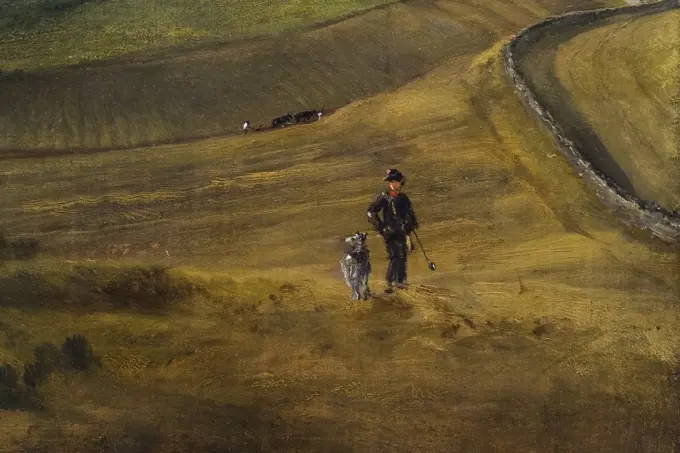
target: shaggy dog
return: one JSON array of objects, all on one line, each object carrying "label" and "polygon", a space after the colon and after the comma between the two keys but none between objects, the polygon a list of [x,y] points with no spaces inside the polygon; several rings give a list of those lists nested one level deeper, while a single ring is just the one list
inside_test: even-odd
[{"label": "shaggy dog", "polygon": [[345,253],[343,257],[340,261],[341,268],[346,283],[352,290],[351,298],[354,300],[362,299],[367,300],[371,295],[368,283],[369,275],[371,271],[370,258],[366,242],[367,234],[365,233],[356,232],[354,235],[350,236],[345,239],[346,247]]}]

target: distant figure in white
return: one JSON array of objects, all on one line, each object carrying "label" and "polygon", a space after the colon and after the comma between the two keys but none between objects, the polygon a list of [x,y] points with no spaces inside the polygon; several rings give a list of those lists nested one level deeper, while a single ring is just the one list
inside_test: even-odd
[{"label": "distant figure in white", "polygon": [[247,121],[243,124],[243,135],[245,135],[250,128],[250,123],[251,122]]}]

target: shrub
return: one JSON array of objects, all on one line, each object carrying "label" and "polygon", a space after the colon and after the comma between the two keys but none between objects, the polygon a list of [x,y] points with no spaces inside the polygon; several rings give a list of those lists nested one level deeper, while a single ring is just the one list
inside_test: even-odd
[{"label": "shrub", "polygon": [[88,340],[83,335],[74,335],[67,338],[62,346],[61,351],[64,357],[66,364],[79,370],[88,370],[95,362],[95,358],[92,347]]},{"label": "shrub", "polygon": [[33,257],[39,253],[40,249],[40,243],[37,239],[33,238],[20,238],[12,244],[12,251],[14,259],[20,260],[23,259],[29,259]]},{"label": "shrub", "polygon": [[35,361],[41,364],[42,367],[51,372],[58,366],[61,359],[61,353],[57,347],[51,343],[43,343],[37,346],[36,346],[32,353],[35,355]]},{"label": "shrub", "polygon": [[32,258],[40,252],[40,242],[34,238],[20,238],[14,241],[9,240],[0,232],[0,257],[7,259],[15,259],[19,260]]},{"label": "shrub", "polygon": [[6,409],[15,407],[20,402],[21,396],[21,391],[19,384],[18,374],[12,366],[8,364],[3,364],[0,368],[0,409]]},{"label": "shrub", "polygon": [[24,365],[24,370],[23,381],[25,385],[32,388],[36,388],[38,384],[42,382],[47,376],[47,375],[43,373],[38,364],[34,363]]},{"label": "shrub", "polygon": [[3,364],[0,368],[0,385],[10,389],[17,389],[19,384],[18,375],[16,371],[11,365],[7,364]]},{"label": "shrub", "polygon": [[23,380],[26,385],[30,387],[35,388],[46,379],[60,364],[63,358],[62,354],[57,347],[49,343],[44,343],[34,348],[34,354],[36,359],[34,363],[25,365]]}]

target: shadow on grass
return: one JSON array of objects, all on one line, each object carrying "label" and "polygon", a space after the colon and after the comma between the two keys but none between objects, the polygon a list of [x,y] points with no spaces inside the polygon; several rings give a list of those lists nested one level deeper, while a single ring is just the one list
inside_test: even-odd
[{"label": "shadow on grass", "polygon": [[[298,451],[332,453],[388,451],[394,452],[431,451],[435,452],[468,451],[487,453],[506,451],[589,452],[600,451],[618,451],[632,453],[652,453],[676,451],[680,431],[676,425],[678,406],[676,394],[663,401],[637,401],[629,397],[587,388],[584,382],[556,379],[547,394],[501,393],[487,404],[480,406],[480,412],[462,410],[449,417],[436,417],[438,407],[460,407],[461,401],[454,402],[456,392],[440,395],[430,408],[435,414],[384,404],[366,404],[362,401],[350,402],[337,395],[327,395],[322,403],[327,415],[294,415],[278,403],[264,397],[257,397],[247,404],[230,404],[183,394],[154,392],[153,419],[125,411],[120,412],[115,419],[104,422],[91,420],[85,411],[78,411],[73,420],[56,423],[45,418],[31,443],[22,445],[23,451],[35,452],[68,451],[85,453],[188,452],[283,452]],[[148,389],[139,387],[129,390],[148,394]],[[91,429],[79,430],[78,425]],[[403,421],[405,415],[411,422]]]},{"label": "shadow on grass", "polygon": [[[21,451],[36,453],[59,451],[85,453],[216,452],[305,451],[318,451],[321,445],[324,452],[348,453],[356,450],[348,444],[350,438],[346,436],[328,435],[337,430],[328,420],[313,416],[300,418],[285,415],[265,403],[239,404],[221,403],[213,400],[172,393],[161,393],[154,404],[155,417],[151,420],[135,414],[122,412],[114,419],[104,422],[92,420],[91,415],[79,410],[72,411],[73,419],[68,422],[54,423],[46,418],[35,430],[34,438],[23,442]],[[69,429],[79,425],[85,429],[73,431]]]},{"label": "shadow on grass", "polygon": [[95,267],[76,265],[66,270],[58,268],[43,269],[28,267],[6,269],[0,275],[0,307],[17,307],[27,309],[55,309],[101,311],[114,311],[120,309],[129,309],[142,312],[161,313],[175,304],[203,291],[202,287],[179,275],[171,274],[170,268],[158,266],[142,267],[142,266],[119,268],[115,267]]}]

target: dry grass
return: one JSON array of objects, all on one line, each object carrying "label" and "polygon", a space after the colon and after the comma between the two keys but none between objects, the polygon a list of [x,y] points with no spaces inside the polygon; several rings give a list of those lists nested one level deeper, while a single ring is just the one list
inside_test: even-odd
[{"label": "dry grass", "polygon": [[[21,231],[41,241],[41,255],[37,263],[9,263],[5,273],[44,265],[62,282],[75,265],[123,268],[164,263],[178,267],[171,273],[202,290],[183,296],[164,312],[36,310],[1,307],[0,355],[19,365],[30,359],[33,345],[82,332],[102,358],[102,369],[91,375],[57,373],[38,390],[46,409],[36,413],[5,412],[1,445],[44,451],[358,451],[432,452],[571,451],[672,452],[677,438],[677,396],[667,377],[676,367],[680,261],[676,252],[626,231],[599,205],[523,109],[502,76],[497,46],[450,59],[423,77],[399,89],[353,103],[318,124],[273,133],[127,151],[4,161],[0,174],[5,195],[0,202],[0,225],[12,242]],[[363,213],[387,167],[400,167],[410,177],[406,187],[423,224],[420,236],[439,269],[432,274],[417,253],[410,260],[411,291],[361,304],[351,303],[338,271],[343,235],[368,226]],[[379,294],[385,264],[382,244],[371,236],[374,263],[373,290]],[[456,2],[444,2],[446,9],[463,8]]]}]

